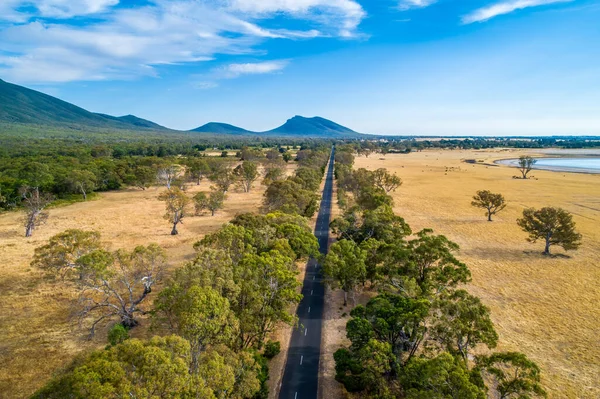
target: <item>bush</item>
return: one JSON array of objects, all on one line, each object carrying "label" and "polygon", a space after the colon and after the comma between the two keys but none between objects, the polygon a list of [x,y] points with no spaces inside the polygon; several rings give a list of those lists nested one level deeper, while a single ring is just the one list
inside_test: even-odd
[{"label": "bush", "polygon": [[268,341],[265,346],[264,353],[264,357],[268,359],[272,359],[273,358],[280,353],[281,349],[281,346],[279,341]]},{"label": "bush", "polygon": [[115,346],[123,342],[129,338],[128,329],[119,323],[113,326],[110,330],[108,334],[108,340],[111,346]]}]

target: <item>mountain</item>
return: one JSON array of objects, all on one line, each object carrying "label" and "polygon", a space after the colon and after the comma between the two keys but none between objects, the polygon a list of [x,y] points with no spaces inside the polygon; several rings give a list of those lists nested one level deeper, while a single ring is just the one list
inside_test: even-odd
[{"label": "mountain", "polygon": [[300,116],[295,116],[287,121],[284,125],[265,133],[270,135],[287,136],[299,136],[322,137],[330,138],[345,137],[355,137],[360,135],[360,134],[348,128],[326,119],[319,117],[307,118]]},{"label": "mountain", "polygon": [[211,122],[195,129],[191,130],[192,132],[211,133],[218,134],[241,135],[251,135],[256,133],[247,130],[239,127],[224,123]]},{"label": "mountain", "polygon": [[209,123],[190,131],[194,132],[220,134],[239,135],[251,135],[275,137],[287,136],[300,137],[325,138],[340,138],[345,137],[350,138],[362,136],[361,134],[334,122],[320,117],[307,118],[299,116],[295,116],[287,121],[285,124],[275,129],[264,132],[255,132],[228,124],[213,122]]},{"label": "mountain", "polygon": [[24,123],[46,125],[81,125],[104,128],[131,129],[137,130],[142,129],[165,129],[164,127],[149,121],[130,115],[118,117],[94,113],[46,94],[0,80],[0,121],[18,123]]}]

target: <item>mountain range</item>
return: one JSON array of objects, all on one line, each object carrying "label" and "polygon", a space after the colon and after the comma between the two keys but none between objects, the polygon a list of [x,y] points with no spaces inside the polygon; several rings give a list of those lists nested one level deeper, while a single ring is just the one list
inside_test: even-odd
[{"label": "mountain range", "polygon": [[[172,130],[150,121],[131,115],[118,117],[92,112],[44,93],[6,82],[0,79],[0,122],[12,123],[60,126],[87,126],[96,128],[138,130],[159,130],[168,132]],[[341,138],[356,138],[363,135],[348,128],[326,119],[318,117],[308,118],[300,116],[295,116],[279,127],[265,132],[255,132],[224,123],[212,122],[192,130],[189,132],[239,136],[300,137]]]}]

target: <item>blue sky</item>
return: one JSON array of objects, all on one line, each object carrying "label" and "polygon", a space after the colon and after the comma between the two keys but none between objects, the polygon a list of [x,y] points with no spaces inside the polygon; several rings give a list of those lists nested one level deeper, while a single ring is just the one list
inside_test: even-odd
[{"label": "blue sky", "polygon": [[274,128],[293,115],[322,116],[362,132],[383,134],[426,135],[519,135],[600,134],[600,0],[145,0],[0,0],[0,78],[40,90],[93,111],[115,115],[134,114],[169,127],[188,130],[210,121],[223,121],[258,131]]}]

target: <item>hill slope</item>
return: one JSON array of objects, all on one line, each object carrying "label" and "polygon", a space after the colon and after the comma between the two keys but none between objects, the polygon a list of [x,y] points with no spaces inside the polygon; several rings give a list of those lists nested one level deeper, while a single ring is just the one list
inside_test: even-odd
[{"label": "hill slope", "polygon": [[192,132],[235,135],[254,135],[274,137],[288,136],[297,137],[327,138],[358,137],[363,135],[334,122],[320,117],[307,118],[300,116],[295,116],[287,121],[284,125],[269,131],[261,132],[250,131],[239,127],[224,123],[211,122],[192,130]]},{"label": "hill slope", "polygon": [[93,113],[69,103],[43,93],[0,80],[0,121],[16,123],[27,123],[47,125],[68,124],[82,125],[105,128],[132,129],[166,129],[152,122],[130,115],[119,117]]},{"label": "hill slope", "polygon": [[307,118],[300,116],[295,116],[287,121],[284,125],[265,133],[272,135],[289,136],[306,136],[331,138],[342,137],[352,137],[359,136],[360,134],[346,127],[329,120],[319,117]]},{"label": "hill slope", "polygon": [[193,132],[208,133],[220,134],[241,135],[251,135],[256,133],[247,130],[236,126],[224,123],[215,122],[211,122],[195,129],[191,130]]}]

